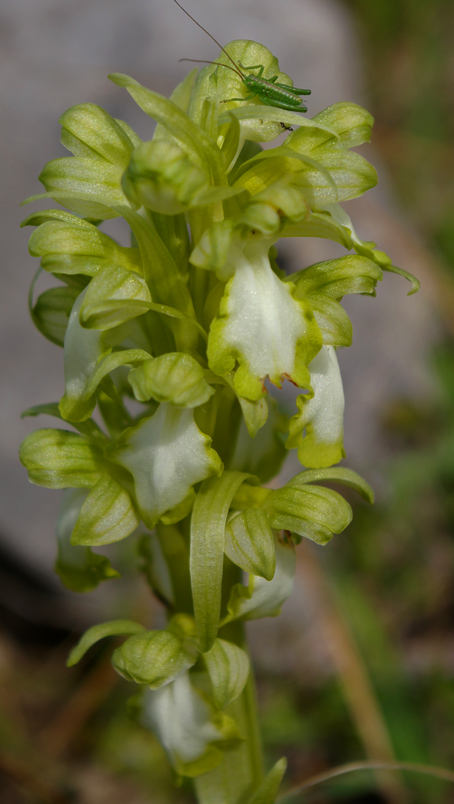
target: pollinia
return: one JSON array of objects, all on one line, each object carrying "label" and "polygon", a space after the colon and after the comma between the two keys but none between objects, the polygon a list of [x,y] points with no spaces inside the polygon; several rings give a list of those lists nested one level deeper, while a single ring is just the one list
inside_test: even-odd
[{"label": "pollinia", "polygon": [[[277,615],[292,589],[297,545],[303,537],[323,545],[348,526],[353,512],[343,496],[319,482],[330,481],[352,487],[371,503],[373,493],[366,482],[348,468],[331,467],[343,458],[343,390],[335,349],[351,345],[353,327],[340,302],[347,293],[373,294],[385,271],[403,274],[417,290],[417,282],[371,243],[360,239],[341,203],[359,196],[377,183],[375,169],[353,149],[369,140],[373,118],[354,103],[337,103],[311,118],[261,104],[259,97],[239,101],[248,91],[234,71],[214,65],[190,72],[168,100],[121,73],[110,75],[157,125],[151,140],[142,142],[128,124],[91,103],[72,106],[61,118],[63,145],[74,155],[49,161],[39,177],[46,191],[27,200],[53,199],[61,208],[30,213],[22,225],[34,227],[28,249],[42,262],[32,285],[30,311],[39,332],[63,349],[65,387],[61,401],[35,406],[24,415],[48,414],[59,419],[57,428],[38,429],[23,441],[20,456],[32,483],[65,491],[57,527],[58,549],[56,571],[69,590],[88,591],[119,574],[97,548],[129,537],[136,540],[142,570],[168,613],[166,628],[150,631],[130,620],[115,620],[92,627],[73,650],[67,663],[74,665],[97,640],[114,635],[126,637],[111,657],[116,671],[139,688],[132,706],[141,723],[158,735],[177,778],[192,777],[198,801],[209,804],[273,804],[286,765],[284,760],[264,774],[256,718],[253,681],[245,638],[244,621]],[[345,246],[347,255],[303,268],[288,276],[277,265],[275,243],[285,237],[321,237]],[[254,41],[232,41],[226,49],[237,64],[260,64],[283,85],[293,86],[268,49]],[[284,379],[301,389],[294,415],[289,419],[267,393],[266,380],[280,388]],[[278,473],[289,449],[296,449],[304,469],[281,488],[267,485]],[[103,232],[103,221],[122,217],[131,230],[130,245],[122,245]],[[42,270],[54,274],[56,285],[33,300],[35,284]],[[273,140],[288,129],[284,143],[264,150],[259,143]],[[216,61],[228,64],[225,52]]]}]

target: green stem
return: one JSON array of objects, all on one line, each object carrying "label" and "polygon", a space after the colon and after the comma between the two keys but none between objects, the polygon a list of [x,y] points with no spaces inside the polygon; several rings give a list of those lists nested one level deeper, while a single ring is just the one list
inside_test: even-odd
[{"label": "green stem", "polygon": [[[237,723],[244,740],[237,748],[225,751],[221,764],[209,772],[197,777],[194,781],[195,790],[199,804],[246,804],[263,780],[263,754],[260,733],[254,675],[251,668],[247,684],[240,696],[228,706],[225,710]],[[242,622],[231,622],[220,629],[219,636],[247,651],[247,645],[245,629]],[[223,598],[227,598],[233,585],[240,580],[240,573],[237,567],[229,561],[225,561],[224,567]]]},{"label": "green stem", "polygon": [[[241,695],[226,709],[227,713],[235,719],[244,738],[244,742],[234,749],[225,751],[221,764],[208,773],[195,778],[195,790],[199,804],[246,804],[263,780],[263,764],[262,747],[259,728],[254,676],[251,670],[247,684]],[[243,623],[231,623],[222,630],[222,636],[246,650],[246,641]]]}]

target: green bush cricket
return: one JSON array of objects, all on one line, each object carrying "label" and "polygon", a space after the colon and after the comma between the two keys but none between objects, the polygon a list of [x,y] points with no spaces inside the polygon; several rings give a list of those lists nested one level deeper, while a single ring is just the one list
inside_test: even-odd
[{"label": "green bush cricket", "polygon": [[[183,59],[179,61],[187,61],[209,63],[228,68],[236,73],[250,92],[246,97],[230,98],[221,102],[240,101],[247,101],[257,96],[264,105],[291,111],[306,112],[307,108],[303,103],[301,96],[311,94],[311,90],[298,88],[277,82],[278,75],[275,75],[268,79],[263,77],[264,65],[245,66],[240,63],[236,63],[222,45],[176,0],[174,0],[181,10],[202,30],[217,44],[232,63],[233,67],[225,64],[196,59]],[[254,75],[253,71],[257,71]]]}]

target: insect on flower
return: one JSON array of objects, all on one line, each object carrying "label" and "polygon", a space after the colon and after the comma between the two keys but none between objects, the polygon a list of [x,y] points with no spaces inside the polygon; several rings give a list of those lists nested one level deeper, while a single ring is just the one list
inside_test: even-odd
[{"label": "insect on flower", "polygon": [[246,97],[229,98],[221,102],[240,101],[247,101],[257,96],[264,105],[291,111],[306,112],[307,108],[303,103],[302,96],[311,94],[311,90],[298,88],[277,82],[278,74],[268,79],[263,77],[264,65],[258,65],[246,66],[235,62],[221,44],[176,0],[174,0],[181,10],[220,47],[233,66],[219,63],[196,59],[179,59],[183,61],[217,64],[218,66],[225,67],[235,72],[250,92]]}]

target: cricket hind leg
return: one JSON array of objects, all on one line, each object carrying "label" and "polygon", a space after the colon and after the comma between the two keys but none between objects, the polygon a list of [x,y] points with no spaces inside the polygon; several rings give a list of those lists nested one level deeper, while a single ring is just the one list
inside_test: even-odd
[{"label": "cricket hind leg", "polygon": [[247,101],[253,98],[254,97],[256,97],[256,93],[253,93],[245,97],[237,98],[229,98],[221,101],[221,103],[225,103],[233,101],[242,102]]}]

